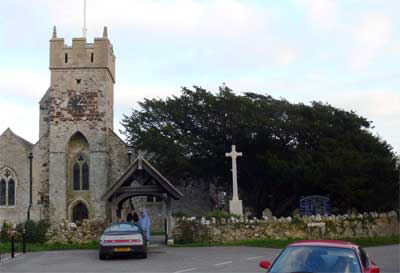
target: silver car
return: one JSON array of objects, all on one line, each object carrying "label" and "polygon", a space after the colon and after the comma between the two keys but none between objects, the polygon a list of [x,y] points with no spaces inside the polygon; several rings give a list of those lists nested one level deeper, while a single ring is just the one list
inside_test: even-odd
[{"label": "silver car", "polygon": [[143,258],[147,258],[147,243],[146,236],[144,231],[138,224],[127,222],[121,223],[114,223],[107,227],[100,238],[99,257],[100,260],[103,260],[107,257],[119,255],[123,255],[132,254],[137,255]]}]

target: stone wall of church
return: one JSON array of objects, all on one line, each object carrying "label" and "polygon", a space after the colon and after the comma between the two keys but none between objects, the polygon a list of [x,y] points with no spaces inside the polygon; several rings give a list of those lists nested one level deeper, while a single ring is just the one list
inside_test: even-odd
[{"label": "stone wall of church", "polygon": [[[50,146],[50,190],[51,216],[52,220],[63,219],[71,219],[71,210],[73,205],[78,201],[82,201],[88,208],[90,217],[104,217],[105,211],[104,205],[100,199],[101,194],[105,191],[107,184],[107,178],[108,174],[107,161],[108,155],[106,145],[106,139],[103,133],[95,129],[88,128],[88,124],[78,124],[73,125],[64,124],[59,126],[57,135],[51,135],[50,138],[53,139]],[[89,191],[77,194],[70,192],[71,184],[71,174],[73,166],[67,163],[70,155],[65,151],[70,138],[77,132],[81,132],[84,137],[88,140],[88,144],[89,150],[87,154],[89,166]]]},{"label": "stone wall of church", "polygon": [[49,143],[48,136],[45,135],[36,143],[32,151],[33,155],[33,200],[32,215],[32,219],[49,219]]},{"label": "stone wall of church", "polygon": [[39,140],[44,137],[49,135],[49,115],[50,97],[51,89],[49,88],[44,95],[39,103]]},{"label": "stone wall of church", "polygon": [[[50,211],[52,220],[71,219],[71,211],[78,201],[82,203],[88,208],[90,218],[101,218],[105,216],[105,205],[101,200],[101,196],[107,188],[109,172],[108,165],[109,156],[108,141],[108,131],[112,125],[113,99],[113,83],[106,69],[67,69],[52,71],[51,89],[48,121],[50,125],[50,191]],[[90,164],[89,169],[90,185],[88,192],[70,192],[70,175],[71,167],[69,163],[70,156],[67,150],[71,137],[79,131],[87,140],[89,149],[88,155]],[[84,111],[80,113],[72,112],[69,101],[77,92],[85,99]]]},{"label": "stone wall of church", "polygon": [[[89,128],[94,129],[96,128],[105,132],[109,128],[113,128],[113,122],[112,118],[113,112],[113,83],[106,70],[93,70],[78,69],[74,70],[62,70],[52,71],[52,83],[50,97],[50,105],[49,122],[54,125],[63,124],[68,124],[68,122],[85,122]],[[84,108],[82,112],[77,112],[73,113],[68,100],[78,93],[85,99],[82,103]],[[80,80],[79,84],[76,82]]]},{"label": "stone wall of church", "polygon": [[101,219],[105,218],[106,214],[106,209],[105,202],[101,198],[107,188],[107,183],[108,183],[107,179],[109,170],[108,169],[108,154],[103,152],[91,152],[91,170],[92,168],[91,174],[92,176],[90,180],[91,186],[91,190],[93,193],[91,200],[91,204],[94,208],[94,215],[90,218],[97,218]]},{"label": "stone wall of church", "polygon": [[109,169],[108,186],[115,182],[126,170],[130,164],[128,156],[128,148],[127,144],[120,139],[112,130],[108,130],[108,135],[109,159],[108,163]]},{"label": "stone wall of church", "polygon": [[27,216],[27,212],[29,204],[29,180],[30,174],[29,161],[28,157],[30,152],[30,148],[28,144],[24,144],[9,128],[5,133],[0,136],[0,172],[3,168],[7,167],[15,173],[16,177],[16,191],[15,206],[11,207],[0,207],[0,224],[5,220],[12,222],[20,222],[25,220]]}]

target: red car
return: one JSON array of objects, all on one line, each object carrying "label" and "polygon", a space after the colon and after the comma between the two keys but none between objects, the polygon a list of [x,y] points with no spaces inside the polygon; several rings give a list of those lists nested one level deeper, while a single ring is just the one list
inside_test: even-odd
[{"label": "red car", "polygon": [[361,247],[350,242],[331,240],[305,240],[295,242],[287,246],[279,255],[272,264],[268,261],[261,261],[259,266],[265,269],[270,273],[315,273],[319,272],[342,273],[380,273],[380,270]]}]

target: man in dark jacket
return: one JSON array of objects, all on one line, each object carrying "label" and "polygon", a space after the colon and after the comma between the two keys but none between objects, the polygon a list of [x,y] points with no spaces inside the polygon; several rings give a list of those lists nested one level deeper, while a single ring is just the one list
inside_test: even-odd
[{"label": "man in dark jacket", "polygon": [[129,213],[127,215],[127,222],[132,222],[137,223],[139,221],[139,217],[137,213],[136,213],[134,209],[131,209]]}]

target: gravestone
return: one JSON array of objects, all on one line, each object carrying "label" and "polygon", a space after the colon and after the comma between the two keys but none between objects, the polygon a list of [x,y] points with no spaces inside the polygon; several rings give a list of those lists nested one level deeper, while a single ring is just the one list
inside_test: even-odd
[{"label": "gravestone", "polygon": [[267,219],[271,219],[273,215],[271,210],[268,208],[267,208],[263,210],[262,214],[263,218],[264,216],[267,217],[269,218]]}]

